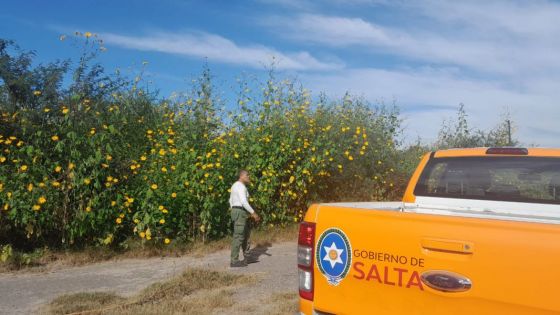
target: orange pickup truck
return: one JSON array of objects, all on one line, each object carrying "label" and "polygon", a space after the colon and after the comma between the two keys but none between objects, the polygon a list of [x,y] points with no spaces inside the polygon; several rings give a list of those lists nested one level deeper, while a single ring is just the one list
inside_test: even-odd
[{"label": "orange pickup truck", "polygon": [[300,227],[298,243],[300,314],[425,314],[429,315],[490,314],[529,314],[533,315],[560,314],[560,149],[488,148],[439,150],[424,156],[409,183],[402,202],[329,203],[311,205]]}]

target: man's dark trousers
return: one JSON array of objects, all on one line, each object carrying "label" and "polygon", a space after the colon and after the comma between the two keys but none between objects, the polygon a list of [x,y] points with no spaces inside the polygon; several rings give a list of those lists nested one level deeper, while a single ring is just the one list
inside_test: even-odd
[{"label": "man's dark trousers", "polygon": [[243,250],[244,255],[247,253],[249,245],[248,240],[250,233],[251,229],[249,219],[249,213],[241,207],[231,207],[231,218],[233,225],[233,236],[231,250],[231,262],[234,263],[239,261],[239,249]]}]

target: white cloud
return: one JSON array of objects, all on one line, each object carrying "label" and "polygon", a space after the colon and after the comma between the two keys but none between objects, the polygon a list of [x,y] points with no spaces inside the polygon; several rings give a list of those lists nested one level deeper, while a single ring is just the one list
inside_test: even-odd
[{"label": "white cloud", "polygon": [[[361,61],[370,58],[377,61],[375,68],[362,61],[359,69],[349,61],[349,68],[322,75],[304,75],[305,82],[318,90],[341,94],[347,90],[374,100],[381,98],[391,101],[395,97],[407,116],[408,132],[430,139],[436,136],[442,119],[453,115],[459,102],[465,103],[473,121],[483,128],[491,127],[505,107],[509,108],[519,127],[519,136],[523,142],[554,146],[560,146],[558,127],[560,90],[558,86],[560,79],[560,3],[548,1],[514,1],[496,0],[474,1],[397,1],[385,2],[363,0],[363,9],[350,11],[367,14],[371,10],[385,10],[384,19],[368,18],[364,15],[352,16],[331,16],[316,11],[288,16],[277,16],[262,22],[284,37],[308,46],[314,45],[326,50],[333,49],[343,54],[351,51],[353,55],[361,54]],[[387,15],[395,18],[389,21]],[[357,6],[362,0],[353,3]]]},{"label": "white cloud", "polygon": [[453,2],[425,1],[420,4],[403,4],[397,8],[402,11],[415,11],[417,19],[428,18],[428,22],[414,28],[397,25],[384,25],[358,17],[331,16],[313,13],[301,14],[294,17],[277,17],[264,22],[274,26],[276,30],[289,29],[281,33],[285,36],[304,42],[312,42],[335,47],[353,46],[366,48],[372,53],[397,55],[412,60],[444,65],[456,65],[486,74],[520,74],[526,71],[541,72],[560,71],[560,59],[556,58],[560,50],[560,27],[560,5],[553,3],[528,4],[524,6],[492,1],[480,2]]},{"label": "white cloud", "polygon": [[427,140],[434,140],[439,130],[442,120],[454,115],[460,103],[465,103],[473,124],[481,128],[492,128],[499,119],[500,113],[508,109],[519,126],[518,135],[525,144],[535,143],[547,146],[559,146],[557,121],[560,116],[555,92],[542,93],[534,90],[522,91],[513,90],[498,81],[458,78],[454,70],[441,70],[429,68],[410,70],[388,70],[367,68],[365,69],[347,69],[328,74],[317,75],[307,74],[300,78],[315,91],[327,91],[332,96],[341,96],[347,91],[363,96],[370,100],[391,103],[394,99],[403,112],[404,123],[407,128],[408,140],[415,140],[417,134]]},{"label": "white cloud", "polygon": [[319,61],[308,52],[304,51],[284,53],[262,45],[255,45],[241,46],[230,40],[221,36],[202,32],[193,32],[173,33],[159,32],[141,36],[130,36],[111,33],[101,33],[100,36],[106,43],[131,49],[169,53],[198,58],[207,58],[212,61],[245,66],[262,69],[275,61],[277,68],[295,70],[330,70],[342,67],[337,63]]}]

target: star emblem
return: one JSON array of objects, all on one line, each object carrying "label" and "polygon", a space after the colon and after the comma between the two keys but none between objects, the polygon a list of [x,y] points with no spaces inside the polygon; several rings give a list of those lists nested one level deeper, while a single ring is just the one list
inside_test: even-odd
[{"label": "star emblem", "polygon": [[338,249],[333,241],[332,243],[329,247],[325,246],[323,246],[324,249],[326,253],[325,257],[323,259],[324,261],[328,261],[330,264],[332,269],[338,263],[343,264],[343,262],[341,258],[341,255],[344,250],[345,249]]}]

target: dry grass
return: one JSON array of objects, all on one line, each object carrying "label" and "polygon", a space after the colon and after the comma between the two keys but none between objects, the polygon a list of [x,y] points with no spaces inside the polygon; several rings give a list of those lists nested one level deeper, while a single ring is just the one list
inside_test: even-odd
[{"label": "dry grass", "polygon": [[206,314],[235,305],[232,297],[234,288],[252,283],[257,279],[253,277],[203,269],[190,269],[180,276],[165,282],[157,283],[150,286],[137,295],[127,298],[121,297],[115,294],[99,292],[91,293],[81,293],[66,295],[57,298],[41,311],[45,314],[101,314],[105,315],[128,314]]},{"label": "dry grass", "polygon": [[[221,250],[228,249],[231,243],[231,237],[226,237],[221,239],[206,242],[198,241],[190,243],[183,243],[175,242],[170,245],[166,246],[161,245],[155,246],[134,240],[126,242],[126,249],[122,249],[118,250],[110,247],[90,247],[79,250],[71,250],[61,251],[45,249],[38,252],[41,253],[33,255],[29,263],[21,263],[18,261],[10,260],[4,263],[0,263],[0,272],[12,272],[16,271],[35,272],[42,272],[58,266],[78,266],[115,259],[161,257],[177,257],[188,254],[197,256],[201,256]],[[298,233],[298,225],[295,224],[284,227],[264,228],[253,231],[250,239],[253,247],[260,245],[284,241],[296,241]]]},{"label": "dry grass", "polygon": [[49,304],[49,309],[45,311],[45,313],[56,314],[66,314],[70,313],[101,308],[118,303],[122,298],[113,293],[97,292],[89,293],[85,292],[83,293],[79,293],[68,295],[64,295],[57,298]]},{"label": "dry grass", "polygon": [[297,292],[289,292],[287,293],[281,293],[273,294],[270,302],[271,306],[268,314],[274,315],[279,314],[277,315],[286,314],[297,314],[299,306],[298,303],[299,296]]}]

